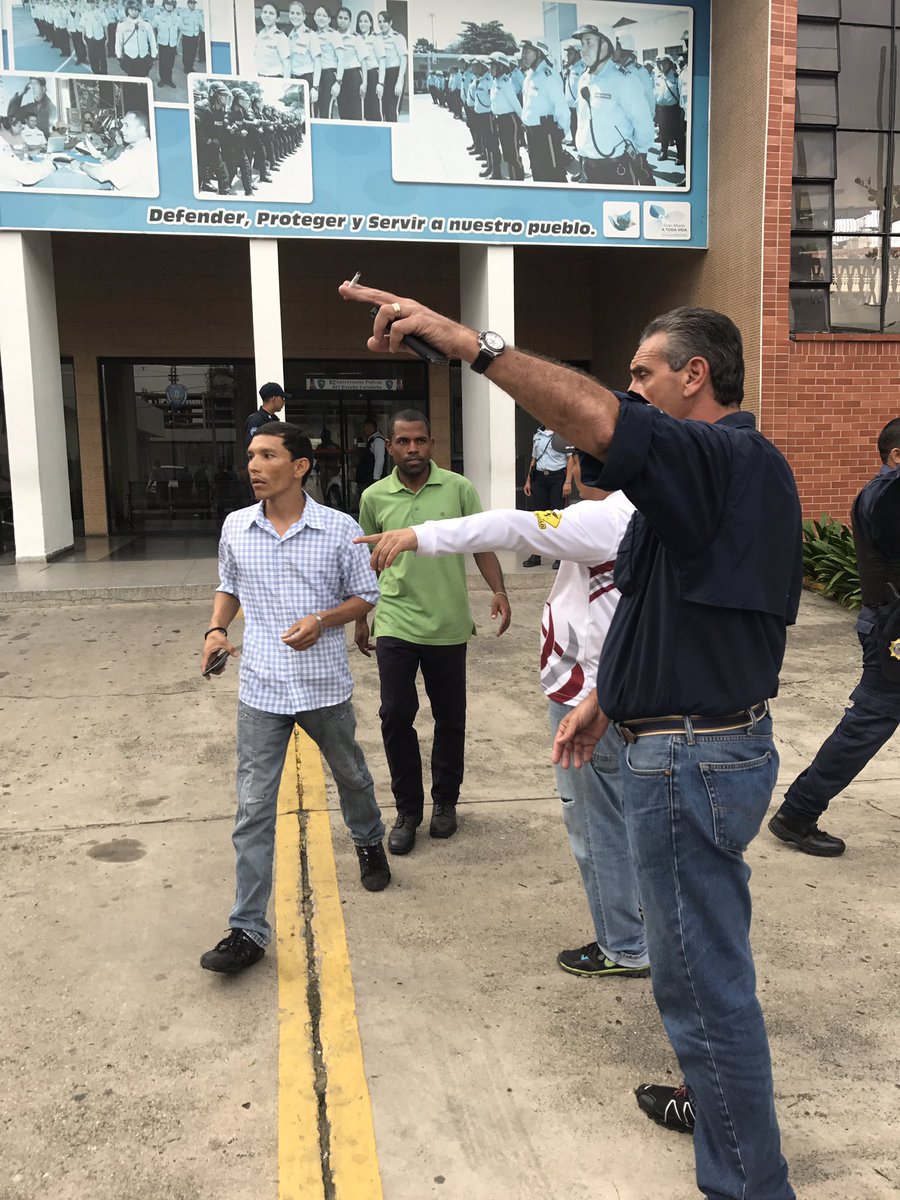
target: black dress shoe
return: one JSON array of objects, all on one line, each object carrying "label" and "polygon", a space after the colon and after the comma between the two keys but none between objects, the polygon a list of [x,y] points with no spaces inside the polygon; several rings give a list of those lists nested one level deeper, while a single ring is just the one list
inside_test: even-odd
[{"label": "black dress shoe", "polygon": [[560,566],[560,561],[561,560],[557,559],[553,561],[552,568],[554,570],[558,570]]},{"label": "black dress shoe", "polygon": [[420,822],[409,816],[401,814],[397,819],[388,837],[388,847],[392,855],[403,855],[409,853],[415,844],[417,827]]},{"label": "black dress shoe", "polygon": [[541,565],[541,556],[532,554],[529,558],[523,561],[522,566],[526,568],[536,567]]},{"label": "black dress shoe", "polygon": [[768,823],[769,830],[780,840],[794,845],[801,851],[810,855],[824,857],[834,857],[842,855],[846,848],[846,842],[819,829],[815,821],[803,821],[784,814],[779,810]]},{"label": "black dress shoe", "polygon": [[457,824],[456,809],[454,805],[448,805],[434,804],[432,814],[429,831],[431,837],[445,839],[451,837],[457,830]]}]

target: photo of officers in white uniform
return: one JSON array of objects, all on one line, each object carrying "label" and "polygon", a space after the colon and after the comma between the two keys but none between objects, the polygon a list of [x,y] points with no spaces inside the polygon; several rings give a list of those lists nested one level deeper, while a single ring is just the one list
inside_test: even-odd
[{"label": "photo of officers in white uniform", "polygon": [[277,3],[264,3],[255,5],[256,28],[255,69],[259,77],[304,80],[309,87],[311,114],[315,119],[350,122],[395,123],[409,120],[409,75],[410,59],[407,39],[408,19],[407,4],[401,0],[392,0],[388,8],[305,3],[300,0]]},{"label": "photo of officers in white uniform", "polygon": [[216,77],[192,76],[192,93],[194,193],[198,198],[252,199],[280,202],[308,203],[313,199],[311,145],[308,133],[309,92],[305,82],[281,78]]},{"label": "photo of officers in white uniform", "polygon": [[188,104],[188,75],[206,69],[207,0],[27,0],[12,0],[11,56],[15,69],[32,71],[44,75],[61,72],[150,79],[156,103]]},{"label": "photo of officers in white uniform", "polygon": [[692,14],[689,9],[594,0],[563,6],[535,0],[493,0],[487,21],[461,20],[451,12],[424,14],[428,28],[418,29],[423,16],[413,7],[413,104],[410,128],[393,137],[393,177],[406,182],[476,182],[675,190],[689,187],[690,67]]},{"label": "photo of officers in white uniform", "polygon": [[120,82],[108,79],[97,85],[77,76],[28,76],[0,73],[0,190],[68,192],[137,197],[158,197],[159,185],[151,93],[147,82]]}]

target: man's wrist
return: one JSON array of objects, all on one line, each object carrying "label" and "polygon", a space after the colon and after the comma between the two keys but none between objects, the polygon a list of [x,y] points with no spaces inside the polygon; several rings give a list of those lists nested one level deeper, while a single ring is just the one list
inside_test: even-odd
[{"label": "man's wrist", "polygon": [[221,633],[222,635],[227,637],[228,629],[221,626],[213,626],[208,629],[204,635],[204,641],[210,634],[217,633]]}]

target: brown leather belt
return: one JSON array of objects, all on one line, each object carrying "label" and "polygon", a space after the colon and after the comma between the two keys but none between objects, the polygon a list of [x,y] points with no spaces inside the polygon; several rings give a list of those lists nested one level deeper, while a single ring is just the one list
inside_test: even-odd
[{"label": "brown leather belt", "polygon": [[654,735],[704,734],[726,732],[751,726],[769,714],[768,702],[761,702],[751,707],[734,713],[714,717],[695,715],[686,716],[670,715],[652,718],[629,720],[615,723],[616,728],[625,741],[632,743],[639,737]]}]

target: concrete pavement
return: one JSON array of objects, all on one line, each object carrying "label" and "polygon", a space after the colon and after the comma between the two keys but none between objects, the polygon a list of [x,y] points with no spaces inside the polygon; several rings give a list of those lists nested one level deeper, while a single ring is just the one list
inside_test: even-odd
[{"label": "concrete pavement", "polygon": [[[0,605],[0,872],[6,936],[0,963],[0,1057],[5,1083],[0,1109],[0,1199],[287,1200],[293,1144],[277,1137],[285,1094],[304,1090],[291,1066],[306,1025],[299,999],[299,1043],[284,1043],[292,1003],[281,979],[290,953],[272,953],[244,976],[226,981],[198,970],[198,955],[221,937],[233,891],[232,824],[236,671],[208,684],[196,673],[196,654],[210,604],[194,599],[75,603],[69,599]],[[638,1082],[678,1078],[646,981],[573,980],[555,967],[556,951],[589,940],[588,916],[554,794],[545,709],[537,684],[537,626],[548,575],[513,581],[514,628],[500,641],[490,635],[485,590],[473,582],[474,609],[481,633],[471,648],[469,753],[459,836],[441,843],[422,836],[410,857],[393,861],[394,882],[379,896],[360,889],[355,858],[327,784],[337,873],[380,1176],[385,1200],[531,1200],[568,1197],[686,1200],[695,1195],[690,1140],[656,1128],[638,1112],[631,1091]],[[895,863],[900,817],[898,748],[891,743],[836,805],[824,825],[849,840],[845,858],[815,861],[784,847],[764,831],[751,848],[760,993],[769,1023],[785,1149],[802,1200],[882,1200],[900,1189],[897,1112],[900,1050],[895,1013],[900,907]],[[858,653],[850,615],[818,597],[805,595],[799,625],[792,635],[775,717],[785,786],[829,733],[856,679]],[[391,801],[378,729],[375,663],[353,655],[360,734],[386,813]],[[311,876],[292,863],[284,824],[279,889],[300,916],[326,909],[328,849],[320,842]],[[317,985],[340,958],[338,916],[331,912],[330,942],[313,943]],[[330,1035],[341,1042],[357,1028],[344,991]],[[377,1200],[371,1184],[329,1182],[340,1200]],[[303,794],[280,808],[286,821],[303,824]]]}]

